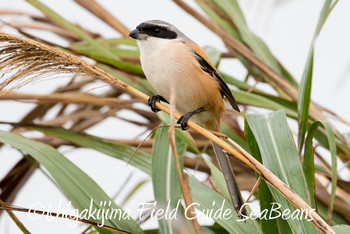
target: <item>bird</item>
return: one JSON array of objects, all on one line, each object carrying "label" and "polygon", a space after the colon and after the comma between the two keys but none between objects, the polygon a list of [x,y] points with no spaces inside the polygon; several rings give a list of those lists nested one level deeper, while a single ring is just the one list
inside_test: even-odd
[{"label": "bird", "polygon": [[[216,132],[220,131],[220,122],[225,109],[223,98],[225,97],[229,102],[234,110],[240,112],[239,108],[229,88],[207,55],[199,46],[173,25],[167,22],[160,20],[148,20],[141,23],[133,30],[128,35],[136,40],[140,51],[140,58],[141,66],[147,79],[158,94],[151,96],[148,100],[148,104],[154,112],[160,111],[156,106],[156,102],[168,102],[170,98],[172,83],[175,87],[176,99],[175,108],[181,115],[177,123],[181,125],[182,130],[186,130],[189,128],[187,123],[189,119],[198,124],[202,125],[209,130]],[[223,173],[233,206],[238,214],[243,204],[243,200],[230,163],[228,157],[216,143],[212,142],[215,154],[219,165]],[[241,212],[245,214],[244,207]]]}]

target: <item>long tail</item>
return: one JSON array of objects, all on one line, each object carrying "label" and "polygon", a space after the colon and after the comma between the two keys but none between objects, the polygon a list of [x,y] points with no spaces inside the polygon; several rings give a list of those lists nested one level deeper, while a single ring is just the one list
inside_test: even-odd
[{"label": "long tail", "polygon": [[[228,189],[231,199],[232,202],[237,213],[239,212],[243,204],[243,200],[236,180],[229,159],[221,149],[222,149],[220,146],[213,142],[212,143],[213,147],[215,151],[216,157],[219,163],[221,170],[223,173]],[[240,212],[245,215],[246,215],[245,209],[244,209]]]},{"label": "long tail", "polygon": [[[237,213],[239,212],[241,208],[244,203],[243,202],[242,196],[240,191],[233,171],[228,157],[222,150],[220,146],[213,142],[211,142],[213,146],[217,160],[219,164],[221,170],[224,176],[226,183],[231,199],[233,205]],[[205,124],[207,128],[216,131],[218,130],[217,124],[213,125],[214,124]],[[246,213],[245,209],[242,209],[241,213],[245,215],[246,215]]]}]

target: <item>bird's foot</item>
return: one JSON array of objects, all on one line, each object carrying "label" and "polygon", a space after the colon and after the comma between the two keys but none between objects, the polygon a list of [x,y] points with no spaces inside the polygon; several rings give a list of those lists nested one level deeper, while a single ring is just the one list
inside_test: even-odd
[{"label": "bird's foot", "polygon": [[183,130],[187,130],[189,127],[187,123],[192,116],[201,112],[205,111],[206,110],[202,107],[194,111],[190,112],[187,113],[181,116],[177,122],[177,123],[181,125],[181,129]]},{"label": "bird's foot", "polygon": [[161,110],[156,107],[156,102],[164,101],[164,102],[168,103],[168,101],[166,99],[159,95],[152,95],[148,100],[148,105],[151,107],[152,111],[156,113],[160,111]]},{"label": "bird's foot", "polygon": [[177,123],[181,125],[181,129],[183,130],[187,130],[189,127],[187,123],[190,118],[193,115],[189,115],[190,112],[186,114],[181,116],[177,122]]}]

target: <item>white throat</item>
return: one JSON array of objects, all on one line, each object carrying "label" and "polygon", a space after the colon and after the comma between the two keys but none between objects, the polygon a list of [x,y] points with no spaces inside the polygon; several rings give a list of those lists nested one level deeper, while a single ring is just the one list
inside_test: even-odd
[{"label": "white throat", "polygon": [[141,56],[141,64],[144,57],[149,59],[149,57],[157,56],[157,54],[161,53],[166,46],[167,45],[171,42],[171,40],[158,38],[152,37],[148,37],[147,39],[143,40],[137,40],[137,43],[140,50]]}]

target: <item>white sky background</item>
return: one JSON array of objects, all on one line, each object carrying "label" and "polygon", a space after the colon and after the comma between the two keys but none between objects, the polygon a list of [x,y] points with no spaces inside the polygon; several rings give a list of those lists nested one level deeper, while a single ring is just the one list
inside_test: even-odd
[{"label": "white sky background", "polygon": [[[277,58],[281,61],[297,80],[300,80],[311,40],[323,2],[319,0],[240,0],[240,5],[251,29],[264,40]],[[312,97],[313,101],[319,103],[350,121],[349,97],[350,79],[350,26],[350,1],[340,0],[328,19],[316,43]],[[201,46],[210,45],[225,51],[222,41],[193,18],[185,13],[171,1],[158,0],[133,0],[123,1],[99,0],[99,2],[128,27],[132,29],[142,21],[150,19],[162,19],[173,24]],[[63,152],[72,161],[90,176],[111,196],[115,194],[129,173],[133,173],[133,177],[116,202],[120,202],[135,184],[145,178],[144,174],[123,163],[110,157],[88,150],[72,150],[66,146]],[[15,204],[20,206],[29,207],[39,201],[47,207],[50,203],[53,207],[58,207],[59,199],[63,199],[63,206],[67,207],[67,201],[61,193],[41,171],[37,170],[18,195]],[[41,1],[70,21],[110,38],[120,35],[70,0],[53,1],[43,0]],[[68,226],[68,221],[53,221],[47,222],[45,218],[33,221],[29,219],[27,215],[16,213],[27,228],[34,233],[78,233],[82,231],[82,226],[72,227]],[[124,137],[128,131],[131,138],[139,134],[139,129],[131,125],[126,125],[115,119],[109,119],[103,123],[93,128],[87,132],[100,136],[113,138]],[[34,105],[0,101],[0,121],[15,121],[20,119],[25,110],[30,110]],[[0,179],[4,176],[21,157],[18,152],[7,147],[3,147],[0,151],[0,161],[5,163],[0,164]],[[140,202],[146,202],[153,199],[153,193],[150,181],[128,204],[125,208],[136,209]],[[226,60],[220,65],[219,69],[243,80],[246,74],[239,63],[233,60]],[[37,12],[32,6],[22,0],[0,0],[0,8]],[[61,81],[55,80],[23,88],[19,90],[34,93],[46,93],[48,89],[52,89]],[[21,233],[5,213],[0,220],[0,233]],[[349,128],[340,125],[339,130],[343,133],[349,132]],[[157,222],[148,222],[144,227],[153,227]],[[5,126],[0,126],[0,129],[9,129]],[[195,5],[191,0],[186,2]],[[5,27],[6,31],[14,32]]]}]

